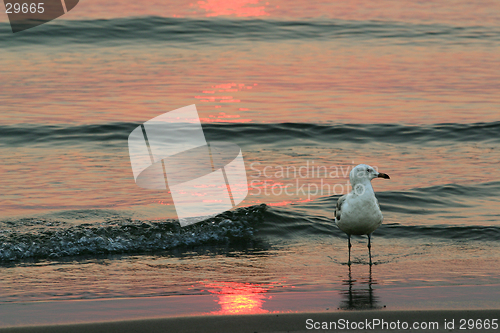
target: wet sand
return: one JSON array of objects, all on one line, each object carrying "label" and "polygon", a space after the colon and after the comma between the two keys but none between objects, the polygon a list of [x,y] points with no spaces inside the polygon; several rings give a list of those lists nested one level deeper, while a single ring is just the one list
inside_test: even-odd
[{"label": "wet sand", "polygon": [[[379,332],[384,331],[402,331],[408,326],[410,331],[437,331],[441,332],[462,331],[466,328],[468,332],[477,332],[482,331],[487,319],[491,326],[492,319],[500,319],[500,310],[431,310],[409,311],[392,311],[376,310],[374,311],[358,311],[336,312],[296,313],[266,314],[258,315],[215,315],[124,321],[48,326],[40,326],[9,328],[1,328],[0,332],[28,332],[39,333],[46,332],[101,333],[118,332],[122,333],[135,332],[174,332],[235,333],[239,332],[243,333],[266,332],[272,333],[285,332],[321,332],[342,330]],[[474,322],[475,327],[471,329],[463,321]],[[420,329],[411,328],[417,322]],[[497,329],[491,329],[486,331],[498,331]],[[479,328],[479,321],[484,325]],[[336,330],[334,325],[338,325]]]},{"label": "wet sand", "polygon": [[338,331],[420,331],[413,327],[414,323],[427,326],[425,331],[484,331],[497,332],[500,328],[495,328],[494,318],[500,326],[500,306],[498,285],[484,286],[465,286],[421,288],[383,288],[377,297],[370,288],[362,292],[356,289],[345,291],[291,292],[221,295],[196,295],[55,301],[37,302],[13,302],[0,304],[0,333],[9,332],[118,332],[122,333],[135,332],[218,332],[318,332],[335,331],[335,324]]}]

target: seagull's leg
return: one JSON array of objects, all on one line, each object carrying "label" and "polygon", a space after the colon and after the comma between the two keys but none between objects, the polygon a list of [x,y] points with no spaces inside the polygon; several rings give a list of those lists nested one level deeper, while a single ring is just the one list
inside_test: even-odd
[{"label": "seagull's leg", "polygon": [[348,264],[350,267],[351,263],[351,259],[350,261],[351,253],[351,247],[352,247],[350,239],[350,235],[348,233],[348,251],[349,255]]},{"label": "seagull's leg", "polygon": [[369,262],[370,266],[372,265],[371,250],[371,234],[368,234],[368,242],[369,258]]}]

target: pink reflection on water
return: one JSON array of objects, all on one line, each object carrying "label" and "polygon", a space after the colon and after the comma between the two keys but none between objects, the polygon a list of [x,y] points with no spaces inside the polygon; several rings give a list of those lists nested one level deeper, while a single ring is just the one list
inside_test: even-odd
[{"label": "pink reflection on water", "polygon": [[230,115],[224,116],[217,116],[211,115],[207,118],[200,118],[201,121],[205,123],[212,123],[216,122],[221,123],[221,122],[228,123],[247,123],[253,121],[250,119],[232,119],[241,117],[239,115],[235,115],[231,116]]},{"label": "pink reflection on water", "polygon": [[[241,100],[231,95],[213,95],[211,94],[230,92],[237,93],[243,91],[247,91],[258,85],[255,83],[251,85],[232,82],[230,83],[216,84],[207,89],[202,90],[202,94],[193,96],[201,103],[216,103],[220,105],[214,105],[214,108],[218,109],[224,106],[231,106],[232,103],[241,103]],[[253,119],[241,119],[239,114],[229,114],[225,112],[220,112],[217,114],[209,114],[208,117],[200,117],[201,121],[208,123],[218,122],[229,123],[244,123],[251,122]],[[239,107],[237,111],[248,111],[251,109]],[[229,109],[234,111],[234,108]]]},{"label": "pink reflection on water", "polygon": [[220,16],[254,17],[267,16],[270,14],[265,11],[265,5],[262,4],[260,0],[207,0],[203,1],[198,1],[196,5],[202,9],[204,9],[206,12],[205,16],[209,17]]},{"label": "pink reflection on water", "polygon": [[275,283],[267,284],[244,283],[232,282],[224,282],[216,281],[214,282],[201,282],[207,289],[207,291],[218,296],[217,303],[221,306],[220,310],[212,312],[212,314],[232,314],[258,314],[270,312],[267,310],[262,308],[265,301],[271,297],[265,294],[271,289],[277,286]]}]

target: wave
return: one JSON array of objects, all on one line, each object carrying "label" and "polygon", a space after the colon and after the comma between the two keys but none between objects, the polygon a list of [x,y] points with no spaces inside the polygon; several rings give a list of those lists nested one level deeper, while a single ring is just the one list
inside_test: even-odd
[{"label": "wave", "polygon": [[97,124],[70,126],[64,125],[41,125],[29,124],[6,126],[0,126],[0,137],[3,141],[0,145],[9,146],[14,146],[33,145],[38,146],[48,144],[52,146],[56,145],[75,144],[86,144],[92,142],[105,143],[111,144],[119,142],[127,142],[129,134],[141,123],[134,124],[132,123],[111,123],[109,124]]},{"label": "wave", "polygon": [[[75,213],[71,211],[52,214],[52,218],[29,218],[3,221],[3,227],[0,233],[0,263],[25,259],[56,258],[68,256],[134,253],[143,253],[190,248],[203,245],[230,245],[242,247],[249,245],[272,243],[293,239],[307,240],[316,237],[332,237],[345,238],[345,234],[336,227],[330,216],[337,196],[319,198],[315,202],[305,203],[301,206],[270,207],[263,204],[226,212],[208,220],[182,228],[176,220],[157,221],[135,220],[128,218],[116,218],[116,214],[97,210],[79,211],[75,220]],[[390,191],[377,193],[383,212],[416,216],[457,209],[470,206],[464,203],[467,196],[497,198],[500,194],[500,181],[474,185],[443,185],[404,191]],[[412,225],[396,223],[384,223],[376,232],[377,237],[425,239],[434,238],[448,240],[477,241],[498,241],[500,237],[500,226],[495,225]],[[97,220],[100,215],[103,222],[84,223],[86,214]]]},{"label": "wave", "polygon": [[125,45],[139,41],[152,42],[171,42],[206,46],[226,42],[245,41],[314,40],[346,39],[351,40],[373,40],[382,39],[399,43],[432,42],[462,42],[487,41],[492,42],[500,40],[500,30],[495,27],[478,26],[464,27],[435,24],[418,24],[378,21],[315,20],[307,21],[297,21],[246,19],[204,19],[150,17],[141,17],[87,20],[57,20],[20,34],[13,35],[8,23],[0,23],[0,42],[3,46],[32,45],[61,46],[65,47],[69,44],[111,46]]},{"label": "wave", "polygon": [[483,198],[494,198],[500,196],[500,182],[479,183],[481,184],[468,185],[450,184],[433,186],[431,187],[414,189],[407,191],[391,191],[376,193],[379,200],[384,211],[393,212],[416,215],[414,214],[426,215],[447,212],[451,210],[456,210],[460,208],[470,208],[477,204],[477,200]]},{"label": "wave", "polygon": [[[31,259],[56,258],[68,256],[132,253],[141,253],[208,244],[212,245],[244,243],[251,240],[255,226],[262,220],[266,205],[259,205],[226,212],[202,222],[182,228],[176,220],[156,221],[134,221],[130,219],[123,219],[111,220],[99,223],[85,223],[68,227],[63,223],[39,219],[27,219],[5,222],[14,227],[10,230],[3,230],[0,234],[0,262],[14,261],[24,259]],[[35,225],[37,230],[17,231],[19,225]]]},{"label": "wave", "polygon": [[[386,216],[392,216],[392,221],[406,221],[410,216],[410,221],[418,221],[417,224],[391,223],[386,221],[383,225],[376,230],[377,237],[426,239],[430,237],[447,240],[480,241],[498,241],[500,234],[499,215],[492,215],[490,210],[481,211],[480,207],[472,207],[479,201],[481,205],[492,205],[500,195],[500,181],[468,185],[448,184],[408,190],[377,192],[377,196],[382,210]],[[345,234],[336,227],[332,219],[334,207],[339,195],[323,197],[297,206],[281,207],[271,207],[264,212],[264,222],[259,226],[257,234],[272,239],[301,239],[305,237],[319,237],[330,236],[344,238]],[[482,214],[484,225],[472,225],[468,222],[471,215]],[[471,197],[474,203],[468,202]]]},{"label": "wave", "polygon": [[[331,236],[334,237],[345,238],[345,233],[336,227],[332,219],[325,216],[312,216],[307,213],[303,213],[282,208],[273,207],[266,210],[264,214],[264,223],[260,225],[258,234],[267,237],[278,237],[281,239],[294,239],[312,236],[313,237]],[[500,226],[466,225],[406,225],[398,223],[384,223],[375,231],[376,237],[426,239],[432,238],[448,240],[479,241],[498,241],[500,234]],[[382,206],[382,210],[385,212],[389,211],[386,206]]]},{"label": "wave", "polygon": [[[208,141],[223,140],[229,139],[242,146],[249,144],[277,144],[299,139],[303,142],[316,143],[345,142],[360,143],[381,142],[435,145],[465,142],[500,142],[500,121],[496,122],[463,124],[450,123],[446,124],[420,125],[380,124],[319,124],[297,123],[262,124],[203,124],[204,132]],[[96,124],[72,126],[64,125],[0,125],[0,145],[7,146],[40,145],[48,144],[52,146],[60,144],[84,144],[94,142],[101,144],[115,146],[125,146],[129,135],[141,123],[111,123],[109,124]]]},{"label": "wave", "polygon": [[485,141],[500,142],[500,138],[497,134],[500,129],[500,122],[459,124],[453,123],[415,126],[395,124],[317,124],[295,123],[271,124],[248,124],[218,125],[214,128],[210,125],[206,126],[208,134],[212,136],[212,140],[222,140],[229,137],[237,139],[243,138],[241,144],[250,140],[254,143],[265,144],[300,139],[304,142],[339,142],[368,143],[376,141],[389,143],[398,142],[403,143],[424,144],[443,142],[450,142]]}]

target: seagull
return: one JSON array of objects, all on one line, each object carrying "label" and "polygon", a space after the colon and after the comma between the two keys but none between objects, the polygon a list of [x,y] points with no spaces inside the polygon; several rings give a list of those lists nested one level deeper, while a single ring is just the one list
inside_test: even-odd
[{"label": "seagull", "polygon": [[350,257],[351,249],[351,244],[350,239],[351,235],[368,235],[368,245],[370,265],[372,265],[371,252],[371,234],[383,223],[383,216],[372,186],[370,181],[375,178],[391,179],[387,174],[378,172],[371,166],[364,164],[360,164],[352,169],[349,176],[352,187],[352,191],[338,199],[334,215],[336,225],[347,234],[349,255],[348,265],[351,265]]}]

